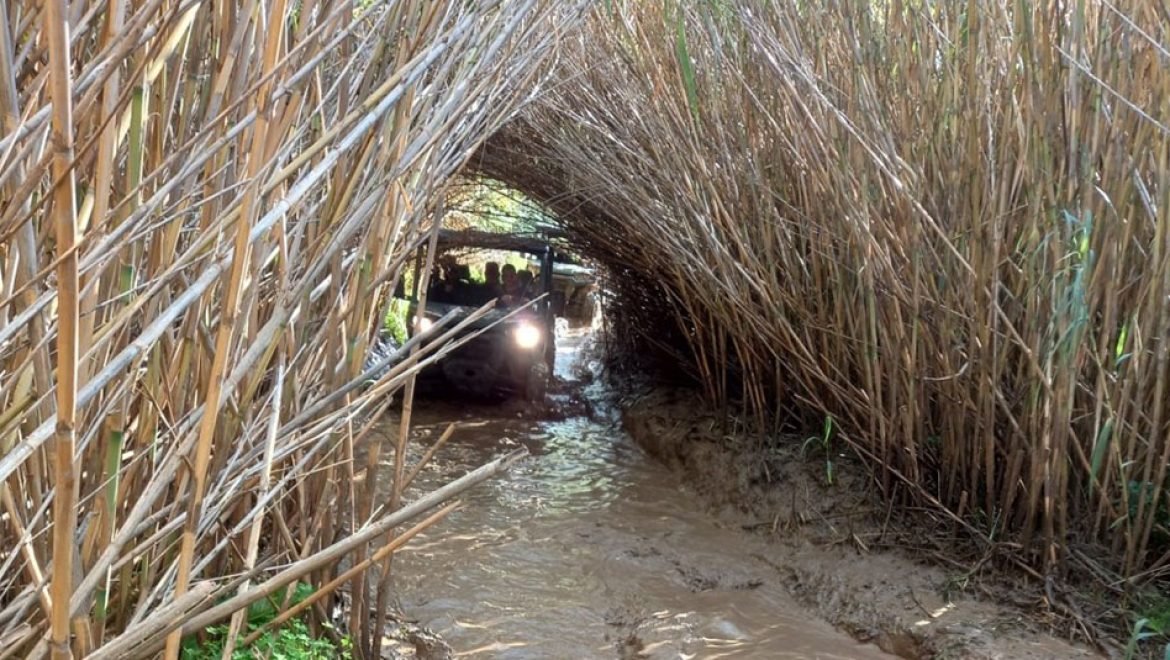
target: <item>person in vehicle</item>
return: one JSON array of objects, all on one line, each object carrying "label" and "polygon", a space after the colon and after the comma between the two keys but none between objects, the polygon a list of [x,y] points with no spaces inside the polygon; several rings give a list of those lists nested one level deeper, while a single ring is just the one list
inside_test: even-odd
[{"label": "person in vehicle", "polygon": [[511,264],[505,264],[502,269],[503,291],[504,295],[515,295],[519,293],[519,280],[517,276],[517,272],[515,266]]},{"label": "person in vehicle", "polygon": [[445,256],[435,265],[431,278],[430,296],[434,302],[449,303],[457,303],[462,293],[459,275],[459,265],[453,257]]},{"label": "person in vehicle", "polygon": [[485,264],[484,272],[485,278],[484,286],[487,293],[491,298],[497,296],[501,293],[500,266],[498,262],[490,261]]},{"label": "person in vehicle", "polygon": [[444,293],[446,282],[445,270],[442,263],[437,262],[433,266],[428,281],[428,285],[427,294],[430,299],[437,301]]},{"label": "person in vehicle", "polygon": [[500,299],[501,304],[507,307],[515,306],[520,302],[522,297],[521,290],[521,284],[515,266],[511,264],[505,264],[502,269],[502,277],[503,281]]},{"label": "person in vehicle", "polygon": [[531,300],[534,294],[534,283],[533,273],[527,269],[518,272],[519,286],[519,296],[526,301]]},{"label": "person in vehicle", "polygon": [[470,272],[470,267],[465,264],[454,264],[448,274],[449,288],[451,297],[450,302],[462,305],[473,303],[473,285]]}]

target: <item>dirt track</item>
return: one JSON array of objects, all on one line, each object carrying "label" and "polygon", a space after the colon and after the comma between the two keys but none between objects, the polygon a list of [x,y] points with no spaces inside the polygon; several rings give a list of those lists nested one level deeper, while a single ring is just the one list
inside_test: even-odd
[{"label": "dirt track", "polygon": [[1063,623],[1044,616],[1034,588],[1014,587],[1000,579],[984,580],[977,567],[960,561],[951,548],[937,546],[938,530],[922,530],[923,521],[896,520],[870,496],[863,467],[834,452],[834,485],[826,485],[825,455],[818,442],[803,442],[800,437],[780,447],[764,448],[752,440],[723,432],[718,416],[706,410],[692,392],[660,389],[627,398],[622,404],[625,429],[646,451],[681,476],[725,524],[735,521],[769,541],[760,558],[770,564],[786,588],[821,617],[863,641],[871,641],[886,651],[903,657],[1024,658],[1066,658],[1099,657],[1094,651],[1068,644],[1044,628]]},{"label": "dirt track", "polygon": [[[570,341],[558,357],[559,385],[548,410],[534,410],[519,402],[475,406],[459,400],[423,402],[415,412],[418,453],[453,420],[462,426],[416,487],[426,490],[520,444],[533,456],[502,479],[476,491],[439,531],[420,537],[395,563],[405,617],[437,634],[456,656],[503,658],[583,657],[614,658],[741,657],[841,658],[887,657],[1060,658],[1094,657],[1094,653],[1065,643],[1037,629],[1044,622],[1013,607],[973,598],[961,573],[917,561],[891,546],[907,547],[907,530],[870,501],[860,468],[838,462],[833,487],[823,485],[823,456],[791,450],[764,452],[753,442],[721,433],[717,418],[685,392],[660,390],[623,400],[592,378],[594,370],[569,365],[582,357]],[[431,658],[449,657],[440,643]]]},{"label": "dirt track", "polygon": [[[782,577],[767,563],[764,540],[707,512],[702,500],[669,470],[651,459],[623,433],[616,411],[607,407],[604,388],[563,380],[551,411],[532,411],[521,403],[479,407],[461,401],[424,403],[415,410],[419,452],[453,420],[462,424],[435,464],[420,477],[418,488],[426,490],[520,444],[533,455],[502,478],[472,493],[441,528],[418,538],[396,559],[395,568],[403,614],[441,637],[456,656],[495,658],[673,658],[686,657],[871,658],[889,657],[874,645],[861,643],[811,613],[791,595]],[[429,657],[446,657],[441,648]],[[574,357],[571,347],[560,358]]]}]

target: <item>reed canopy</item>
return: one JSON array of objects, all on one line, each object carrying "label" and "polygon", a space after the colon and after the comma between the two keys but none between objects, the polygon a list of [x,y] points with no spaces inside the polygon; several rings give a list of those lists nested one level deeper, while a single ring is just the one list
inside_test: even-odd
[{"label": "reed canopy", "polygon": [[[1112,591],[1161,579],[1170,571],[1170,51],[1170,19],[1148,0],[1015,3],[886,0],[881,2],[376,0],[14,0],[0,8],[0,656],[176,657],[182,636],[227,624],[227,651],[260,635],[244,624],[249,605],[266,598],[291,617],[323,623],[340,592],[351,606],[345,631],[360,657],[378,657],[393,551],[452,510],[451,497],[508,466],[507,456],[429,495],[404,492],[423,464],[406,460],[413,374],[450,348],[456,327],[367,363],[394,290],[415,250],[434,241],[446,210],[469,194],[450,185],[460,171],[511,186],[555,213],[584,251],[616,273],[614,314],[627,339],[672,350],[714,402],[737,401],[760,422],[818,419],[869,462],[886,497],[932,506],[982,543],[1042,576],[1086,566]],[[370,431],[392,402],[402,402],[402,426],[393,443]],[[296,582],[316,589],[306,601],[289,598]]]},{"label": "reed canopy", "polygon": [[[407,463],[402,441],[384,450],[370,427],[444,342],[410,346],[367,370],[367,347],[381,330],[387,299],[411,254],[436,234],[449,180],[482,141],[539,88],[559,34],[580,16],[575,4],[537,0],[411,0],[354,2],[330,0],[5,0],[0,12],[0,656],[176,657],[181,636],[221,623],[232,627],[227,650],[245,640],[244,611],[263,598],[289,609],[295,583],[309,583],[317,592],[287,612],[327,621],[336,593],[346,591],[354,613],[347,632],[362,657],[377,657],[388,590],[389,553],[452,509],[431,510],[508,463],[492,463],[441,491],[407,503],[402,492],[421,465]],[[389,480],[391,496],[375,499],[379,460],[393,458]]]},{"label": "reed canopy", "polygon": [[1112,590],[1166,577],[1170,562],[1170,17],[1155,3],[1139,0],[1064,2],[761,2],[726,0],[718,2],[605,2],[560,49],[552,89],[491,139],[470,165],[484,175],[506,182],[555,209],[578,240],[616,274],[617,324],[684,358],[713,401],[738,400],[759,419],[795,413],[825,423],[874,467],[875,481],[888,496],[941,510],[990,549],[1050,575],[1075,566],[1091,569]]}]

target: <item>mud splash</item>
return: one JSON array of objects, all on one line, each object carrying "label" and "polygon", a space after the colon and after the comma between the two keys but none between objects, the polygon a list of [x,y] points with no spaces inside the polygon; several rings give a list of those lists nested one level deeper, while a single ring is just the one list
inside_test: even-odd
[{"label": "mud splash", "polygon": [[415,540],[396,560],[395,573],[403,613],[440,635],[459,657],[522,658],[677,658],[681,657],[874,658],[889,657],[872,645],[861,644],[798,606],[764,556],[761,540],[736,526],[723,526],[671,471],[650,459],[623,431],[615,415],[573,416],[557,421],[537,421],[516,410],[429,403],[416,413],[416,431],[433,439],[450,420],[464,423],[439,461],[420,478],[419,489],[427,489],[476,466],[504,450],[523,444],[533,455],[504,478],[476,490],[441,529]]}]

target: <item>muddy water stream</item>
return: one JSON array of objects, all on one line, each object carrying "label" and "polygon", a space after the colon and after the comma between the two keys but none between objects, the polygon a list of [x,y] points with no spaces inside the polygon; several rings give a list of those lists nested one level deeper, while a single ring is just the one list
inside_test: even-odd
[{"label": "muddy water stream", "polygon": [[[441,635],[460,657],[507,658],[687,658],[748,657],[771,658],[889,658],[872,646],[862,645],[802,611],[778,582],[775,570],[757,558],[762,541],[709,515],[672,472],[650,460],[622,431],[615,414],[603,412],[552,421],[534,419],[515,406],[495,407],[429,402],[415,410],[416,430],[433,440],[451,420],[464,424],[420,479],[419,489],[431,489],[509,449],[523,445],[532,455],[501,479],[484,485],[464,498],[465,505],[432,533],[418,537],[395,561],[398,591],[406,615]],[[558,376],[568,378],[566,363],[574,357],[572,347],[558,355]],[[569,385],[570,395],[598,401],[597,392]]]}]

